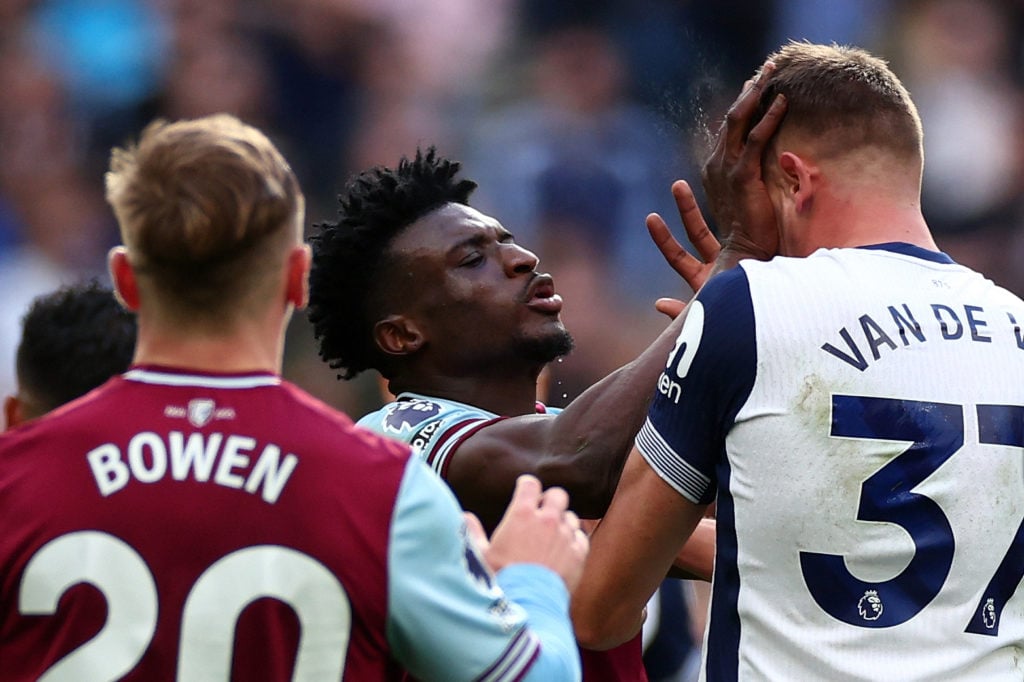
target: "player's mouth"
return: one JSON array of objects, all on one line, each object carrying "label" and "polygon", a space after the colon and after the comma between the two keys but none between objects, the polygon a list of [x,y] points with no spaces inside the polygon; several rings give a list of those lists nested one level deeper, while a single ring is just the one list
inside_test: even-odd
[{"label": "player's mouth", "polygon": [[556,294],[552,278],[545,274],[538,274],[533,279],[527,289],[526,298],[526,305],[533,310],[542,313],[556,315],[560,313],[563,303],[561,296]]}]

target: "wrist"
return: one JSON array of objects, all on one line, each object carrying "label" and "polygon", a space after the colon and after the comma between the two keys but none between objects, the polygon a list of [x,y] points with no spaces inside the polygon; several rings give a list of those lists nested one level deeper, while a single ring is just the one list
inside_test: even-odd
[{"label": "wrist", "polygon": [[771,260],[775,254],[774,250],[768,248],[740,234],[733,233],[724,240],[720,251],[716,259],[713,274],[734,267],[741,259],[752,259],[766,261]]}]

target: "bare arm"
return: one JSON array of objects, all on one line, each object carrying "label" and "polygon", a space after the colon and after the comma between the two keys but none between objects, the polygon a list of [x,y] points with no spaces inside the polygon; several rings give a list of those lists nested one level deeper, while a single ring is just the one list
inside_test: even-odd
[{"label": "bare arm", "polygon": [[[608,648],[631,638],[642,625],[643,607],[671,566],[687,571],[687,562],[708,549],[708,521],[698,535],[693,549],[681,553],[680,548],[699,525],[706,506],[692,503],[667,484],[634,448],[608,512],[591,539],[592,552],[585,567],[584,577],[572,600],[573,618],[578,640],[586,647]],[[761,157],[785,115],[785,98],[777,97],[760,121],[751,126],[764,85],[770,77],[775,65],[766,62],[758,77],[749,81],[728,112],[713,153],[703,169],[703,181],[711,203],[711,210],[725,236],[722,248],[705,225],[688,184],[681,181],[673,184],[673,193],[692,243],[699,248],[706,264],[696,268],[687,253],[675,243],[663,221],[656,214],[648,218],[648,226],[665,257],[678,272],[698,270],[704,279],[735,266],[743,258],[769,259],[778,252],[779,237],[773,209],[762,176]],[[680,311],[678,302],[659,301],[659,309],[670,314]]]},{"label": "bare arm", "polygon": [[714,564],[716,543],[716,519],[704,517],[700,520],[676,557],[668,574],[671,577],[710,582],[712,577]]},{"label": "bare arm", "polygon": [[[532,415],[508,419],[486,427],[465,441],[450,461],[447,479],[465,509],[477,513],[488,529],[496,523],[511,494],[516,475],[532,472],[547,486],[563,486],[570,494],[573,507],[584,518],[600,518],[611,500],[625,457],[646,415],[652,392],[681,326],[683,302],[662,298],[655,306],[676,319],[637,359],[609,375],[579,396],[557,418]],[[705,222],[689,185],[684,181],[674,182],[672,190],[684,229],[701,258],[690,255],[672,235],[665,221],[655,213],[648,216],[646,223],[652,238],[667,262],[696,292],[711,275],[734,266],[742,257],[771,258],[779,247],[774,215],[761,174],[761,156],[785,114],[785,99],[778,97],[761,120],[748,131],[764,84],[775,67],[767,62],[759,78],[750,80],[730,109],[713,153],[704,168],[703,181],[711,199],[713,214],[727,232],[722,248]]]},{"label": "bare arm", "polygon": [[683,543],[702,519],[705,507],[692,504],[661,479],[648,465],[637,450],[631,453],[615,497],[605,517],[591,538],[591,553],[585,565],[583,577],[571,601],[574,626],[580,644],[588,648],[607,649],[630,639],[642,626],[643,608],[675,560]]},{"label": "bare arm", "polygon": [[[713,574],[716,544],[716,519],[707,516],[701,519],[677,555],[667,575],[668,578],[682,579],[696,581],[710,582]],[[591,536],[600,523],[600,520],[582,520],[582,529]]]},{"label": "bare arm", "polygon": [[450,457],[446,478],[464,508],[478,515],[486,528],[493,527],[507,503],[517,476],[524,473],[534,474],[547,486],[559,486],[569,491],[572,509],[585,518],[599,518],[604,514],[614,492],[624,461],[645,418],[655,385],[681,327],[680,319],[674,322],[635,360],[615,371],[585,391],[558,415],[529,415],[505,419],[482,428],[464,441]]},{"label": "bare arm", "polygon": [[564,490],[557,488],[542,489],[540,482],[532,476],[522,476],[517,479],[513,497],[502,519],[492,536],[488,538],[478,519],[471,513],[465,513],[467,528],[491,569],[496,573],[507,566],[517,563],[535,563],[551,569],[561,577],[571,592],[578,584],[589,547],[588,536],[581,530],[579,518],[568,509],[568,497]]},{"label": "bare arm", "polygon": [[[464,508],[478,515],[486,528],[493,528],[510,498],[516,476],[527,472],[539,477],[545,486],[561,486],[569,492],[573,509],[583,518],[600,518],[607,509],[635,435],[644,422],[654,389],[683,322],[679,315],[640,356],[590,387],[558,415],[527,415],[504,419],[481,429],[461,443],[449,461],[446,478]],[[685,252],[660,217],[648,216],[647,225],[653,240],[668,262],[695,291],[700,287],[708,270],[703,263],[717,256],[718,242],[697,236],[710,233],[687,185],[687,199],[676,198],[684,228],[701,255],[702,261]],[[684,305],[680,300],[675,316]]]}]

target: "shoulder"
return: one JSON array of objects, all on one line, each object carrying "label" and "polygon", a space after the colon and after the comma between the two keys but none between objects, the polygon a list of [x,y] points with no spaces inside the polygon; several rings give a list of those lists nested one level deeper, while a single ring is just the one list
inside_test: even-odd
[{"label": "shoulder", "polygon": [[[682,361],[688,354],[691,359],[700,350],[704,356],[715,356],[733,351],[736,343],[744,341],[752,341],[754,337],[754,319],[749,277],[744,267],[737,267],[715,276],[703,286],[693,301],[687,306],[686,319],[670,359],[670,365],[673,360]],[[685,376],[685,372],[681,372],[679,376]]]},{"label": "shoulder", "polygon": [[[698,293],[694,300],[700,301],[704,307],[721,305],[738,299],[749,298],[750,279],[748,273],[748,261],[742,261],[741,265],[720,273],[708,280]],[[754,261],[752,266],[756,267],[765,265],[765,263]]]},{"label": "shoulder", "polygon": [[406,442],[411,442],[417,434],[421,433],[426,429],[436,429],[439,425],[459,423],[465,420],[489,420],[497,416],[485,410],[467,404],[436,398],[411,394],[404,394],[397,399],[370,413],[358,420],[357,424],[376,432]]},{"label": "shoulder", "polygon": [[469,437],[481,428],[500,419],[498,415],[471,405],[432,397],[410,394],[401,394],[397,400],[360,419],[358,425],[406,444],[439,475],[446,479],[449,456]]},{"label": "shoulder", "polygon": [[390,438],[385,438],[374,430],[362,427],[346,414],[321,401],[293,384],[282,381],[281,389],[286,402],[279,416],[274,416],[274,421],[281,424],[282,428],[318,443],[345,442],[349,448],[355,448],[366,453],[376,453],[377,457],[405,461],[409,455],[409,447]]}]

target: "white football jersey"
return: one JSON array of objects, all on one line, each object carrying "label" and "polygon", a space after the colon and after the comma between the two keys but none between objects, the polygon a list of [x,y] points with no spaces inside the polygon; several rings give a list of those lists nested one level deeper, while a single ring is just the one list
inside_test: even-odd
[{"label": "white football jersey", "polygon": [[808,257],[750,261],[711,280],[696,298],[658,385],[647,423],[638,435],[637,446],[659,475],[693,503],[717,501],[718,549],[702,680],[1023,680],[1024,670],[1024,496],[1024,302],[944,255],[902,243],[861,248],[820,250]]}]

